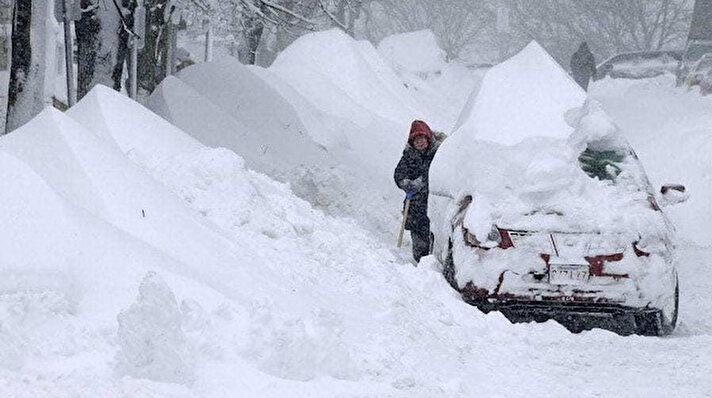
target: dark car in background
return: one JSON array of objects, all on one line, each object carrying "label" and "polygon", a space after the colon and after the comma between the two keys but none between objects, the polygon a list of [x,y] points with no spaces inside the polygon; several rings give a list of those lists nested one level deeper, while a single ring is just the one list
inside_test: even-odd
[{"label": "dark car in background", "polygon": [[650,78],[658,76],[666,73],[675,74],[677,70],[683,55],[682,51],[674,50],[664,50],[662,51],[644,51],[624,53],[613,56],[600,64],[597,68],[595,80],[598,80],[606,77],[615,78],[637,79]]}]

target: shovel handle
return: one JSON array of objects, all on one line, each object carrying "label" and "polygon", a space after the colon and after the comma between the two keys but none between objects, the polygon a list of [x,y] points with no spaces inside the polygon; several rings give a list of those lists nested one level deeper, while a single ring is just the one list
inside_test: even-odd
[{"label": "shovel handle", "polygon": [[405,207],[403,212],[403,216],[399,233],[398,235],[397,248],[399,248],[402,246],[402,242],[405,228],[406,222],[408,216],[411,199],[407,199],[405,203]]}]

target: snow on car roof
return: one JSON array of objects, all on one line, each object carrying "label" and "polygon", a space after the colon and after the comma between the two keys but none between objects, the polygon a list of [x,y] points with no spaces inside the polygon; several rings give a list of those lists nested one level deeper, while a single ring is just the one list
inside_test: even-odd
[{"label": "snow on car roof", "polygon": [[529,137],[542,136],[557,138],[569,137],[573,129],[566,121],[564,116],[567,110],[581,106],[586,98],[586,94],[551,56],[537,42],[534,41],[513,57],[489,70],[485,75],[479,89],[464,108],[456,128],[456,134],[470,134],[474,138],[509,145],[516,144]]},{"label": "snow on car roof", "polygon": [[645,230],[658,235],[663,229],[648,202],[650,191],[647,177],[627,142],[618,133],[619,129],[596,101],[586,99],[586,95],[537,43],[532,43],[525,50],[488,72],[479,91],[473,97],[463,111],[463,123],[442,145],[431,165],[430,176],[431,194],[452,197],[456,202],[468,194],[474,198],[464,222],[476,235],[487,234],[493,224],[514,228],[559,231],[626,231],[634,235]]}]

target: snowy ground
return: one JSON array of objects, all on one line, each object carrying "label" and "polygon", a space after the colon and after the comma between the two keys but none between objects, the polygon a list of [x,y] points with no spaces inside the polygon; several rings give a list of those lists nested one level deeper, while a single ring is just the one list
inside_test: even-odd
[{"label": "snowy ground", "polygon": [[[67,114],[48,110],[24,128],[0,139],[0,254],[0,397],[106,397],[317,397],[628,396],[632,397],[705,396],[712,390],[712,319],[712,301],[706,296],[712,281],[705,261],[712,252],[707,230],[690,221],[705,215],[707,150],[681,152],[708,143],[710,101],[693,93],[682,93],[664,81],[625,82],[605,80],[594,85],[593,93],[627,132],[656,185],[669,179],[689,185],[693,199],[671,213],[684,239],[680,252],[681,320],[675,334],[664,338],[616,335],[600,329],[573,335],[556,323],[512,325],[497,313],[485,315],[463,303],[441,278],[436,260],[427,257],[414,269],[407,250],[394,250],[401,194],[393,187],[390,172],[400,154],[408,122],[388,119],[389,112],[410,118],[450,102],[459,110],[469,91],[451,88],[475,85],[477,80],[455,65],[437,75],[395,74],[374,48],[329,31],[294,44],[306,48],[327,42],[332,53],[349,56],[308,60],[286,53],[273,69],[230,71],[224,83],[259,101],[270,97],[275,117],[262,126],[234,108],[236,104],[203,87],[217,74],[181,75],[148,104],[184,131],[172,126],[136,103],[100,86]],[[263,139],[271,145],[262,155],[287,153],[293,141],[315,154],[299,165],[302,175],[285,174],[295,164],[264,161],[243,148],[254,148]],[[362,161],[363,141],[379,144],[380,155]],[[457,111],[450,109],[434,125],[447,131]],[[658,148],[680,148],[680,154],[662,159]],[[328,141],[323,133],[336,126],[341,138]],[[195,106],[175,105],[188,92]],[[330,169],[333,154],[344,160],[340,168]],[[203,130],[223,132],[211,143]],[[387,46],[412,46],[406,38]],[[423,89],[439,95],[423,97]],[[347,195],[357,186],[359,197]]]}]

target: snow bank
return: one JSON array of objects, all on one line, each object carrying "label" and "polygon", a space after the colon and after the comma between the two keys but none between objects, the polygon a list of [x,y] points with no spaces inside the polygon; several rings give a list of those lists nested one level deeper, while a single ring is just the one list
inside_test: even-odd
[{"label": "snow bank", "polygon": [[[383,145],[360,138],[361,129],[348,120],[338,119],[321,112],[294,90],[268,71],[260,68],[252,68],[239,75],[232,73],[225,74],[220,70],[196,70],[193,80],[227,81],[222,86],[233,87],[259,78],[270,84],[252,82],[261,88],[247,91],[228,91],[222,95],[234,97],[227,102],[272,103],[272,110],[279,104],[285,107],[285,113],[293,113],[298,109],[300,119],[308,121],[309,130],[297,131],[273,124],[264,126],[255,133],[248,130],[242,123],[239,115],[212,102],[179,79],[167,78],[149,99],[148,105],[159,114],[210,146],[227,148],[242,156],[248,168],[268,175],[277,180],[290,183],[294,192],[317,207],[335,215],[355,217],[383,233],[388,233],[397,222],[394,209],[389,203],[397,202],[397,198],[383,193],[391,184],[392,163],[382,161],[387,154]],[[291,104],[273,100],[276,95],[283,95],[291,100]],[[327,146],[316,144],[311,136],[319,136]]]},{"label": "snow bank", "polygon": [[151,156],[169,157],[179,153],[187,153],[200,148],[200,143],[194,139],[184,134],[174,126],[162,119],[157,117],[150,111],[126,97],[103,85],[97,85],[74,106],[66,114],[77,121],[87,129],[99,135],[106,140],[115,143],[122,152],[137,154],[143,150],[137,144],[146,144],[155,149]]},{"label": "snow bank", "polygon": [[270,70],[256,66],[249,66],[250,70],[266,82],[291,104],[308,130],[309,134],[315,142],[324,147],[330,152],[339,156],[349,153],[353,146],[358,144],[358,137],[353,133],[361,129],[358,125],[349,119],[333,116],[318,108],[310,100],[295,89],[289,84]]},{"label": "snow bank", "polygon": [[385,38],[378,44],[378,51],[381,57],[391,66],[408,94],[420,107],[422,115],[420,118],[427,121],[433,128],[450,133],[469,95],[482,78],[482,71],[471,71],[466,66],[455,61],[451,62],[445,62],[445,52],[439,48],[434,35],[429,29],[410,33],[396,34]]},{"label": "snow bank", "polygon": [[[329,162],[327,153],[297,131],[290,129],[285,131],[284,127],[264,126],[259,130],[251,130],[240,119],[241,114],[236,114],[229,109],[233,106],[221,107],[179,79],[171,76],[164,80],[149,98],[147,106],[157,114],[208,146],[227,148],[242,156],[250,168],[277,177],[282,176],[301,166],[312,163],[321,164]],[[263,94],[251,89],[247,95],[244,91],[235,92],[234,98],[228,102],[234,105],[236,100],[243,101],[247,98],[251,98],[253,102],[272,101]],[[264,114],[265,120],[272,117]],[[209,74],[203,79],[210,79]]]},{"label": "snow bank", "polygon": [[[78,305],[97,310],[105,317],[105,309],[117,304],[126,294],[116,294],[117,301],[112,300],[102,305],[107,295],[126,288],[120,283],[132,283],[130,276],[135,277],[154,266],[176,275],[187,276],[191,279],[201,279],[202,275],[185,264],[203,265],[206,260],[216,263],[231,259],[239,264],[238,255],[214,227],[192,214],[173,196],[119,152],[116,147],[86,130],[59,111],[48,109],[13,134],[3,137],[0,148],[17,159],[21,168],[15,172],[35,182],[25,187],[15,185],[16,190],[2,190],[9,195],[39,195],[47,200],[47,205],[37,201],[27,201],[17,204],[28,217],[28,224],[12,222],[17,238],[3,257],[7,266],[31,271],[33,262],[44,272],[64,275],[56,281],[72,276],[76,267],[81,282],[73,288],[75,292],[85,292],[90,296],[79,301]],[[115,270],[102,276],[101,271],[115,266],[126,273],[112,281],[104,281],[105,275],[115,275]],[[166,237],[165,229],[181,231],[202,231],[193,236],[182,232]],[[120,261],[135,262],[137,266],[119,266]],[[70,266],[69,272],[62,272],[64,265]],[[31,252],[39,253],[35,256],[24,257]],[[100,264],[94,266],[96,259],[103,259]],[[37,240],[37,236],[47,236],[45,240]],[[95,267],[96,271],[85,269]]]},{"label": "snow bank", "polygon": [[[411,121],[418,118],[421,113],[417,106],[410,98],[394,72],[380,57],[371,43],[355,41],[340,30],[335,29],[302,36],[280,54],[269,69],[275,73],[322,109],[333,115],[355,121],[365,127],[370,124],[368,118],[375,115],[399,126],[406,126]],[[353,119],[360,111],[362,115],[357,121]]]},{"label": "snow bank", "polygon": [[434,73],[440,71],[446,67],[446,54],[439,46],[434,34],[431,30],[422,30],[389,36],[380,41],[377,47],[378,52],[394,69],[397,72],[408,71],[406,72],[425,74]]},{"label": "snow bank", "polygon": [[179,75],[179,79],[207,98],[213,103],[226,110],[248,128],[259,134],[271,134],[281,133],[281,136],[271,137],[271,140],[282,139],[291,139],[297,145],[308,141],[305,128],[298,115],[287,101],[246,66],[231,58],[224,58],[219,61],[195,65],[182,71]]}]

